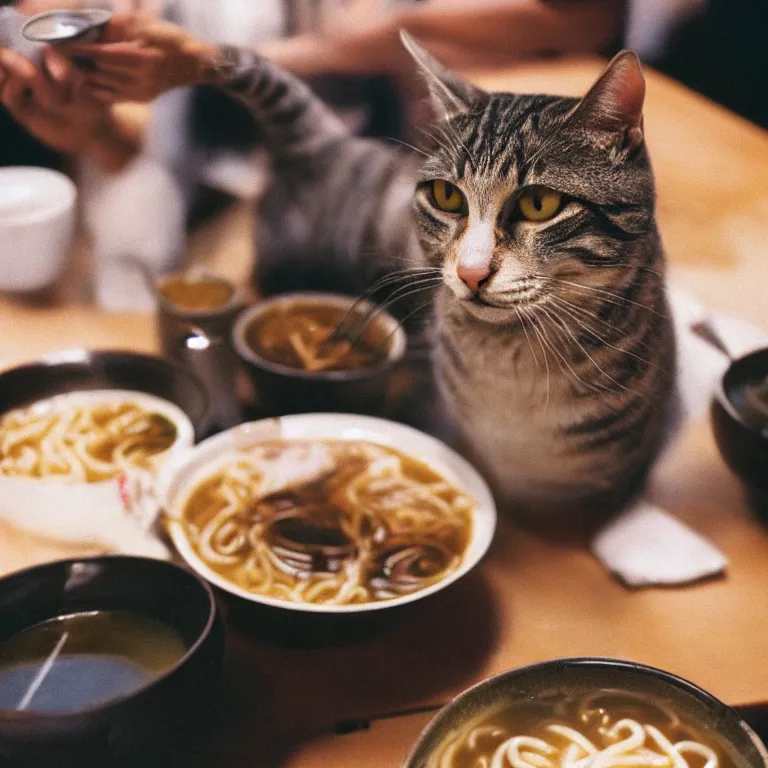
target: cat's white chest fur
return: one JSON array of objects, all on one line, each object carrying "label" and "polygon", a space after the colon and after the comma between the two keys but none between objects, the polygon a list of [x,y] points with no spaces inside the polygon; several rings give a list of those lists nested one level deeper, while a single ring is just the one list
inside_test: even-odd
[{"label": "cat's white chest fur", "polygon": [[538,487],[550,487],[577,480],[583,468],[569,453],[563,430],[575,417],[571,385],[558,369],[552,370],[554,363],[532,349],[523,333],[511,332],[503,344],[491,340],[487,331],[476,335],[470,328],[460,335],[452,334],[452,353],[438,345],[436,361],[439,381],[452,416],[475,452],[494,477],[495,484],[503,491],[514,494],[535,492]]}]

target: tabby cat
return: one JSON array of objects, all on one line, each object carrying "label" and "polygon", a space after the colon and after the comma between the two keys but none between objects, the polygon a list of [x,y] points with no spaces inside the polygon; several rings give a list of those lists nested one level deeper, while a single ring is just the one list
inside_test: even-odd
[{"label": "tabby cat", "polygon": [[583,99],[484,92],[444,68],[406,34],[403,41],[426,78],[438,114],[431,150],[423,154],[352,136],[305,85],[252,54],[230,50],[233,70],[230,86],[263,122],[272,156],[275,183],[260,205],[259,238],[260,279],[270,291],[309,287],[360,292],[384,271],[400,296],[434,290],[435,372],[443,397],[470,450],[500,494],[527,515],[537,518],[613,508],[637,491],[662,443],[674,386],[674,338],[665,291],[663,253],[654,215],[654,182],[643,136],[642,108],[645,86],[637,57],[628,50],[617,55]]}]

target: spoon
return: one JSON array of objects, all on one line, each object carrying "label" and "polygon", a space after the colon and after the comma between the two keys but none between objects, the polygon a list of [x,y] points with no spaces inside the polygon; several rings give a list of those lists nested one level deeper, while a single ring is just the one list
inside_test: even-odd
[{"label": "spoon", "polygon": [[692,325],[691,329],[694,333],[726,356],[730,362],[735,361],[734,357],[719,333],[715,329],[708,320],[702,320]]},{"label": "spoon", "polygon": [[[743,396],[737,408],[742,418],[749,426],[764,432],[768,427],[768,377],[760,381],[746,381],[742,384]],[[721,336],[706,319],[691,326],[691,331],[722,353],[727,357],[732,367],[737,360],[730,351]]]}]

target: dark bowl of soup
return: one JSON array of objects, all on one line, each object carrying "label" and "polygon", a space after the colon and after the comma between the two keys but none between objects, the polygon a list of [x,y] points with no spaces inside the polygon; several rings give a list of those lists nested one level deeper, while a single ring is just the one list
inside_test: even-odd
[{"label": "dark bowl of soup", "polygon": [[51,354],[37,361],[0,372],[0,414],[50,398],[70,393],[98,390],[116,390],[133,391],[150,395],[170,403],[184,412],[191,422],[198,437],[202,435],[208,420],[210,406],[208,393],[198,378],[180,366],[157,357],[123,351],[101,351],[82,349],[72,349]]},{"label": "dark bowl of soup", "polygon": [[387,312],[373,307],[370,303],[342,295],[319,293],[297,293],[283,295],[259,302],[242,313],[235,324],[232,344],[245,365],[254,385],[259,406],[266,416],[308,412],[340,412],[375,413],[386,404],[391,375],[406,352],[406,334],[398,321]]},{"label": "dark bowl of soup", "polygon": [[768,349],[762,349],[733,361],[724,375],[713,401],[712,414],[714,433],[720,451],[728,466],[762,499],[768,498]]},{"label": "dark bowl of soup", "polygon": [[0,757],[13,765],[56,766],[137,765],[136,761],[151,755],[153,760],[196,743],[210,712],[223,654],[223,627],[212,591],[204,581],[187,570],[164,561],[132,557],[113,556],[55,562],[11,574],[0,582]]},{"label": "dark bowl of soup", "polygon": [[475,685],[445,706],[424,730],[403,768],[476,768],[481,765],[496,768],[572,768],[629,765],[639,768],[670,767],[680,768],[767,768],[768,752],[739,714],[699,687],[670,673],[632,662],[597,658],[575,658],[554,660],[510,670]]}]

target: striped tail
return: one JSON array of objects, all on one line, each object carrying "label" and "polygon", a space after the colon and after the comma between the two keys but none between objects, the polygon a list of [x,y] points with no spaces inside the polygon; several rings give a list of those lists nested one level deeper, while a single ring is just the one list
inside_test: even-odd
[{"label": "striped tail", "polygon": [[245,104],[250,110],[264,131],[266,143],[275,160],[286,159],[296,159],[314,156],[326,147],[349,135],[349,131],[343,123],[331,110],[305,83],[254,53],[240,48],[224,46],[222,50],[227,76],[224,87]]}]

